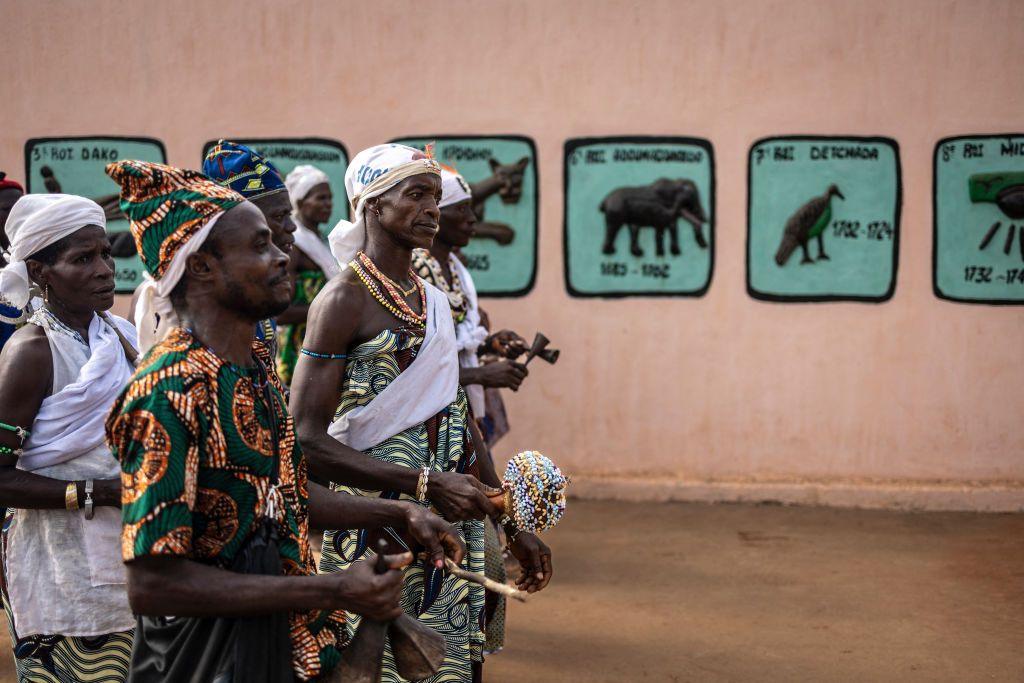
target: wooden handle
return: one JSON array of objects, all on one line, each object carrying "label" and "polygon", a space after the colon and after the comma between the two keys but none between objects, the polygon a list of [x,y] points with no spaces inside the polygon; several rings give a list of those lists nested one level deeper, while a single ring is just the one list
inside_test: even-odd
[{"label": "wooden handle", "polygon": [[484,575],[468,571],[463,569],[456,564],[449,558],[445,558],[446,566],[446,570],[452,575],[465,580],[481,585],[487,590],[509,597],[521,602],[526,602],[526,595],[514,587],[492,580]]},{"label": "wooden handle", "polygon": [[388,572],[388,567],[385,555],[388,546],[386,541],[382,538],[377,541],[376,552],[377,556],[375,561],[374,572],[379,575]]}]

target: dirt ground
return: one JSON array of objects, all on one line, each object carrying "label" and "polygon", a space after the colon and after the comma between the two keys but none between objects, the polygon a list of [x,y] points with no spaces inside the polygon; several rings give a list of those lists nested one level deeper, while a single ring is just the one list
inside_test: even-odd
[{"label": "dirt ground", "polygon": [[490,657],[485,670],[489,683],[588,681],[1024,681],[1024,515],[985,515],[946,513],[903,513],[778,506],[572,502],[563,524],[545,536],[554,551],[555,577],[547,591],[511,608],[505,651]]},{"label": "dirt ground", "polygon": [[[555,579],[546,591],[511,607],[506,650],[489,658],[485,670],[487,683],[618,681],[1024,681],[1024,515],[984,515],[949,513],[903,513],[753,505],[641,504],[572,501],[565,521],[545,537],[555,553]],[[0,658],[0,681],[14,681],[10,655]],[[4,627],[2,646],[9,653]]]}]

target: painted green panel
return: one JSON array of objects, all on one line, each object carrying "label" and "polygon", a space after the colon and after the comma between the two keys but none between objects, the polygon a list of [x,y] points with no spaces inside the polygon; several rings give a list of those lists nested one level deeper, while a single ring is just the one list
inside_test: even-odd
[{"label": "painted green panel", "polygon": [[537,265],[538,185],[536,149],[532,139],[519,136],[423,136],[398,139],[391,141],[423,149],[430,141],[435,143],[434,155],[441,164],[455,168],[463,175],[479,197],[479,182],[495,176],[494,164],[504,167],[496,173],[503,174],[518,164],[510,190],[492,193],[483,203],[483,218],[478,227],[478,234],[462,252],[466,264],[472,275],[479,294],[487,296],[523,296],[533,288]]},{"label": "painted green panel", "polygon": [[[229,137],[225,140],[245,145],[259,152],[269,159],[284,177],[297,166],[307,164],[317,167],[329,176],[333,199],[333,206],[330,219],[320,227],[320,232],[326,237],[340,219],[348,219],[349,209],[344,182],[344,177],[349,161],[346,149],[340,141],[320,138],[233,138]],[[198,168],[200,168],[207,152],[216,144],[218,140],[211,140],[204,145]]]},{"label": "painted green panel", "polygon": [[756,142],[750,150],[748,172],[747,284],[749,293],[756,298],[777,301],[827,301],[834,300],[883,301],[892,297],[898,264],[901,181],[898,146],[894,140],[882,138],[800,136],[767,138]]},{"label": "painted green panel", "polygon": [[941,298],[972,303],[1015,304],[1024,302],[1024,134],[954,136],[940,141],[935,148],[933,193],[934,219],[933,267],[935,292]]},{"label": "painted green panel", "polygon": [[[110,204],[119,191],[119,186],[104,173],[106,164],[122,159],[134,159],[165,163],[166,156],[163,144],[158,139],[96,136],[92,137],[38,138],[27,140],[25,147],[27,191],[38,193],[56,191],[88,197],[104,204]],[[120,293],[132,292],[142,280],[143,267],[137,255],[115,259],[115,288]],[[128,220],[121,218],[108,220],[108,232],[113,235],[128,231]]]},{"label": "painted green panel", "polygon": [[619,297],[624,296],[701,296],[707,291],[712,275],[714,256],[714,162],[711,144],[703,139],[676,137],[610,137],[569,139],[565,145],[565,203],[564,248],[566,285],[573,296]]}]

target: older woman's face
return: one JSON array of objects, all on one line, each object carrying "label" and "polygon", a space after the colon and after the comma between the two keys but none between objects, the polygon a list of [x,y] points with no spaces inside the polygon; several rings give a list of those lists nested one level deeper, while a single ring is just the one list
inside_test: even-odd
[{"label": "older woman's face", "polygon": [[69,236],[70,246],[63,250],[52,265],[29,260],[30,274],[40,287],[48,286],[51,304],[75,311],[105,311],[112,307],[114,300],[114,263],[108,238],[103,228],[96,226],[85,226]]},{"label": "older woman's face", "polygon": [[299,212],[307,225],[312,224],[319,225],[327,222],[330,218],[333,208],[333,197],[331,189],[327,183],[322,183],[311,188],[306,197],[298,202]]}]

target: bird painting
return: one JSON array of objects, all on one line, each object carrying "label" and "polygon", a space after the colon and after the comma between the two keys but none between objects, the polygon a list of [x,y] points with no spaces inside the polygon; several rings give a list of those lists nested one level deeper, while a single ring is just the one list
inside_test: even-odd
[{"label": "bird painting", "polygon": [[[974,203],[995,203],[1004,215],[1011,219],[1024,219],[1024,172],[1017,172],[981,173],[970,176],[968,186],[970,200]],[[988,230],[977,248],[983,252],[993,240],[1002,226],[1002,221],[995,221]],[[1018,225],[1010,222],[1003,249],[1005,255],[1010,255],[1014,241],[1018,233]],[[1019,246],[1021,259],[1024,260],[1024,224],[1019,231],[1020,237]]]},{"label": "bird painting", "polygon": [[844,196],[836,185],[832,184],[824,194],[813,198],[800,207],[786,222],[781,242],[775,257],[776,264],[781,267],[785,265],[798,246],[802,249],[803,256],[800,264],[814,263],[808,252],[808,242],[816,238],[818,245],[818,260],[830,260],[823,247],[823,235],[832,218],[831,200],[834,195],[845,201]]}]

